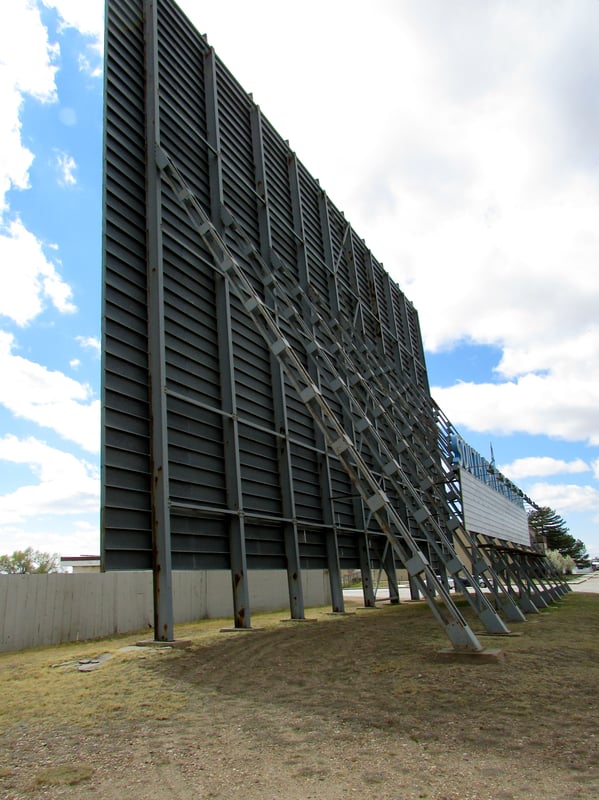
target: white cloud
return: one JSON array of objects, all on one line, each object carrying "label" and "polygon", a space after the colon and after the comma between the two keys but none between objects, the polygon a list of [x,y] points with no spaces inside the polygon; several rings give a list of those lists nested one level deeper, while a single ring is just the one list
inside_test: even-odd
[{"label": "white cloud", "polygon": [[43,5],[56,10],[61,18],[64,27],[73,27],[78,29],[80,33],[97,37],[102,36],[104,19],[104,0],[86,0],[82,2],[78,0],[42,0]]},{"label": "white cloud", "polygon": [[29,546],[36,550],[43,552],[56,553],[67,556],[82,555],[98,555],[100,551],[100,542],[99,525],[91,521],[72,518],[68,516],[60,517],[55,520],[51,517],[47,516],[39,520],[32,518],[22,525],[16,524],[0,524],[0,554],[10,554],[18,549],[24,549]]},{"label": "white cloud", "polygon": [[599,481],[599,459],[593,461],[592,466],[594,473],[595,478]]},{"label": "white cloud", "polygon": [[90,37],[91,41],[87,51],[80,53],[78,58],[79,68],[93,77],[101,77],[102,73],[101,63],[103,54],[104,15],[104,0],[63,0],[42,0],[43,5],[56,10],[60,18],[62,28],[74,27],[85,36]]},{"label": "white cloud", "polygon": [[18,417],[32,421],[41,426],[51,428],[65,439],[76,443],[88,451],[94,453],[98,452],[100,435],[100,402],[94,399],[90,387],[80,383],[60,372],[50,370],[44,366],[13,354],[14,336],[0,330],[0,373],[4,379],[0,383],[0,403]]},{"label": "white cloud", "polygon": [[591,471],[591,466],[580,458],[567,462],[563,460],[550,457],[527,457],[525,458],[519,458],[509,464],[499,466],[499,470],[508,477],[515,481],[524,478],[564,474],[571,474],[587,472]]},{"label": "white cloud", "polygon": [[[599,443],[598,397],[599,393],[599,226],[599,186],[597,86],[599,82],[599,2],[583,0],[575,4],[509,0],[495,3],[450,3],[445,0],[372,0],[365,15],[357,3],[306,1],[291,30],[282,25],[280,3],[231,0],[226,16],[217,8],[183,0],[184,8],[268,116],[337,203],[416,306],[428,350],[447,350],[460,341],[496,345],[503,353],[496,372],[505,385],[464,385],[438,398],[451,417],[457,407],[460,421],[477,430],[517,430]],[[356,57],[356,43],[364,43],[364,58]],[[306,41],[315,55],[305,59]],[[243,40],[252,42],[251,58]],[[230,27],[230,12],[239,23]]]},{"label": "white cloud", "polygon": [[56,100],[56,86],[55,81],[57,49],[49,44],[46,28],[42,25],[38,9],[27,0],[12,0],[12,2],[0,4],[0,52],[2,56],[0,63],[0,105],[2,112],[0,119],[0,212],[7,210],[6,195],[11,188],[27,189],[29,178],[28,174],[34,155],[22,141],[21,132],[20,112],[24,95],[29,95],[44,103]]},{"label": "white cloud", "polygon": [[79,336],[75,338],[83,349],[89,349],[93,351],[99,357],[101,350],[101,344],[100,340],[96,337],[90,336]]},{"label": "white cloud", "polygon": [[72,187],[77,184],[77,180],[75,176],[77,165],[73,157],[65,153],[58,153],[56,157],[56,165],[59,177],[58,178],[59,185],[66,187]]},{"label": "white cloud", "polygon": [[[103,70],[101,45],[98,45],[97,50],[97,55],[93,62],[91,58],[90,58],[83,54],[79,54],[78,61],[80,71],[88,74],[94,78],[101,78],[103,74]],[[75,124],[74,122],[70,124]]]},{"label": "white cloud", "polygon": [[[531,336],[528,342],[522,341],[514,347],[508,346],[504,348],[502,358],[496,369],[496,373],[501,377],[512,378],[529,373],[547,371],[565,380],[582,376],[588,376],[594,365],[599,363],[599,325],[594,322],[586,324],[579,332],[574,332],[566,339],[560,338],[560,327],[553,336],[548,334],[537,339]],[[577,307],[571,308],[566,301],[565,314],[575,314]],[[594,293],[590,290],[590,306],[595,302],[599,304],[599,298],[594,298]]]},{"label": "white cloud", "polygon": [[[8,209],[7,194],[11,188],[26,189],[29,185],[29,172],[34,156],[22,140],[20,114],[24,98],[27,94],[41,102],[54,102],[57,98],[55,78],[58,48],[49,44],[47,33],[35,4],[21,0],[0,4],[0,104],[2,108],[0,119],[0,212],[4,217]],[[41,312],[47,301],[61,312],[74,311],[71,289],[58,274],[56,268],[45,256],[41,242],[18,220],[12,220],[0,229],[0,313],[20,325],[28,323]],[[62,164],[62,177],[69,184],[73,179],[73,166],[66,156]]]},{"label": "white cloud", "polygon": [[2,288],[0,295],[0,313],[22,326],[28,323],[40,314],[48,300],[59,312],[66,313],[76,311],[75,307],[71,301],[72,293],[71,288],[62,280],[55,267],[46,257],[41,243],[18,219],[9,224],[5,230],[0,233],[0,284]]},{"label": "white cloud", "polygon": [[593,445],[599,444],[599,383],[580,373],[577,378],[565,381],[554,375],[526,375],[514,382],[495,384],[460,383],[448,388],[432,387],[431,391],[436,400],[455,425],[481,432],[508,434],[525,432],[535,434],[548,435],[570,441],[586,441]]},{"label": "white cloud", "polygon": [[529,493],[539,505],[549,507],[556,510],[561,515],[565,515],[569,512],[594,512],[599,511],[599,489],[589,485],[565,484],[552,484],[540,482],[530,487]]},{"label": "white cloud", "polygon": [[7,553],[30,546],[40,551],[73,555],[99,552],[99,530],[98,521],[100,486],[97,466],[78,459],[70,453],[56,449],[33,437],[21,439],[9,434],[0,439],[0,461],[27,466],[31,471],[34,481],[0,497],[0,552]]},{"label": "white cloud", "polygon": [[[420,180],[419,169],[406,186],[406,171],[388,148],[380,155],[392,166],[384,179],[392,184],[393,212],[400,224],[392,261],[399,265],[397,276],[418,309],[425,341],[430,350],[447,349],[459,341],[497,345],[503,352],[496,370],[497,383],[470,383],[434,390],[435,397],[453,421],[477,431],[526,432],[599,444],[599,327],[596,320],[599,306],[599,230],[596,223],[599,212],[599,173],[595,142],[577,126],[572,114],[559,113],[572,93],[581,108],[594,108],[592,84],[599,80],[599,61],[594,44],[599,33],[599,4],[581,3],[576,6],[504,3],[486,7],[472,17],[470,6],[438,12],[439,3],[423,2],[419,22],[425,49],[434,41],[440,46],[437,109],[430,103],[428,126],[435,130],[436,148],[449,164],[461,165],[462,176],[455,180],[436,170],[452,201],[431,215],[435,198],[444,196],[437,185]],[[427,139],[415,140],[404,149],[403,162],[411,163],[414,152],[434,153]],[[488,51],[476,71],[466,68],[481,45]],[[377,221],[377,233],[384,239],[384,228],[392,225],[390,215]],[[594,118],[592,109],[584,124],[586,131]],[[425,87],[426,103],[435,95]]]}]

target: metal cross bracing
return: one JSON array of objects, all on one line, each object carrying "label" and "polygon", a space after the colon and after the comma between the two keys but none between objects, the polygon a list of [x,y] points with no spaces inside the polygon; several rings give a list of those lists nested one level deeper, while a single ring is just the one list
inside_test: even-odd
[{"label": "metal cross bracing", "polygon": [[[462,592],[489,632],[498,633],[509,632],[472,576],[458,557],[451,540],[443,526],[451,523],[449,509],[445,509],[445,519],[439,518],[427,505],[423,490],[431,487],[430,471],[434,459],[429,456],[435,442],[426,452],[426,465],[413,455],[417,485],[413,483],[401,463],[414,453],[413,442],[408,440],[406,430],[411,425],[405,418],[397,425],[390,411],[389,394],[378,398],[369,383],[375,376],[371,369],[363,376],[360,366],[359,349],[353,345],[353,338],[338,339],[330,326],[338,327],[339,320],[327,324],[317,307],[293,281],[293,277],[281,263],[277,268],[278,287],[285,287],[279,298],[281,317],[292,319],[305,336],[306,351],[311,358],[318,360],[320,374],[325,378],[331,376],[326,384],[348,412],[357,448],[361,451],[365,445],[377,475],[384,476],[385,491],[403,504],[405,512],[404,521],[423,551],[427,553],[437,579],[427,586],[433,591],[439,582],[439,573],[449,572],[457,581]],[[522,613],[515,609],[511,619],[523,620]],[[509,610],[514,604],[509,596],[504,604]],[[497,578],[493,584],[495,593],[501,585]],[[290,298],[300,301],[303,307],[297,308]],[[316,330],[322,335],[320,342],[314,334]]]},{"label": "metal cross bracing", "polygon": [[[278,291],[280,299],[283,289],[274,272],[266,265],[250,240],[243,236],[238,238],[237,245],[245,256],[251,255],[265,268],[261,283],[250,278],[215,227],[172,161],[161,147],[156,149],[156,163],[214,259],[214,266],[226,279],[270,349],[283,368],[286,378],[306,407],[322,434],[327,445],[336,455],[368,510],[382,531],[456,649],[479,652],[483,647],[441,581],[437,580],[432,567],[409,528],[401,512],[396,509],[386,493],[387,484],[406,494],[403,500],[420,525],[431,515],[407,479],[397,461],[390,457],[382,474],[376,474],[360,453],[344,425],[312,378],[301,358],[285,335],[262,296],[265,286]],[[371,456],[382,448],[383,444],[374,426],[351,399],[351,394],[343,389],[346,384],[331,362],[331,382],[337,380],[338,388],[350,402],[351,414],[361,418],[363,426],[360,432],[364,441],[369,443]],[[492,616],[496,618],[497,629],[507,630],[490,606],[482,612],[488,626]],[[223,207],[221,220],[230,231],[235,224],[231,216]],[[290,319],[294,315],[292,302],[287,306]],[[421,532],[427,537],[427,527],[421,526]],[[315,350],[319,350],[317,342],[313,340]]]},{"label": "metal cross bracing", "polygon": [[[296,322],[305,329],[305,319],[318,320],[320,330],[326,330],[326,339],[336,356],[342,355],[352,388],[353,398],[359,397],[361,407],[372,420],[381,436],[391,430],[393,435],[387,442],[393,452],[401,453],[400,460],[409,462],[409,477],[431,508],[437,509],[440,515],[437,527],[434,516],[427,517],[423,524],[433,530],[421,542],[423,548],[433,549],[437,558],[435,572],[442,577],[448,565],[454,565],[452,547],[447,548],[443,536],[443,522],[449,522],[450,529],[470,556],[474,580],[461,569],[453,575],[458,586],[472,605],[485,612],[487,599],[481,590],[484,586],[491,594],[495,603],[511,621],[523,621],[525,616],[509,586],[494,569],[493,562],[477,544],[476,538],[464,527],[457,471],[452,467],[448,435],[444,447],[440,430],[449,430],[450,423],[430,397],[407,376],[403,384],[411,390],[404,394],[389,377],[389,366],[379,361],[376,349],[371,346],[360,347],[356,345],[352,321],[332,320],[329,328],[315,307],[304,294],[302,302],[310,307],[294,314]],[[548,563],[546,558],[544,570],[538,553],[534,553],[535,558],[528,566],[520,560],[518,567],[520,574],[531,571],[530,580],[547,578]],[[548,587],[542,595],[550,599],[562,595],[559,587]],[[338,351],[338,341],[332,329],[338,330],[343,347]],[[438,459],[431,457],[440,443],[441,453]],[[414,404],[415,396],[423,401],[420,406]]]},{"label": "metal cross bracing", "polygon": [[[431,485],[425,464],[420,463],[419,489],[414,486],[400,465],[401,453],[412,448],[404,434],[388,417],[388,407],[370,390],[368,379],[363,376],[347,350],[358,352],[351,337],[343,348],[331,328],[331,324],[337,326],[339,321],[327,323],[315,305],[284,264],[276,262],[276,288],[273,294],[277,302],[276,308],[281,320],[294,321],[295,330],[303,334],[305,350],[311,360],[317,362],[316,372],[334,395],[339,399],[361,455],[372,462],[370,466],[384,484],[386,493],[404,507],[404,522],[410,527],[413,538],[427,555],[437,580],[427,582],[428,589],[434,593],[439,581],[448,589],[447,581],[442,576],[448,571],[455,576],[464,595],[490,633],[509,633],[507,628],[456,554],[450,539],[443,529],[443,520],[437,520],[427,507],[420,492]],[[227,227],[252,248],[242,231],[232,220]],[[511,618],[520,621],[525,617],[514,607]],[[508,594],[504,605],[510,612],[515,604]],[[495,575],[493,586],[496,594],[501,584]],[[435,461],[430,456],[430,445],[426,457],[427,462]],[[320,341],[315,334],[316,330],[322,337]],[[391,431],[391,438],[382,434]],[[446,513],[444,521],[450,521]],[[336,357],[335,365],[330,359]],[[366,444],[367,454],[362,450]]]},{"label": "metal cross bracing", "polygon": [[[457,523],[461,524],[461,509],[459,505],[459,488],[448,487],[448,478],[455,474],[451,469],[444,469],[438,453],[437,433],[428,408],[415,408],[411,398],[419,389],[412,384],[413,393],[405,397],[387,377],[387,370],[373,361],[374,355],[371,348],[353,348],[351,336],[346,335],[343,340],[344,346],[353,356],[353,375],[361,375],[362,391],[370,395],[369,404],[376,416],[382,402],[385,407],[384,419],[387,430],[392,430],[395,438],[391,445],[397,449],[413,484],[429,506],[437,514],[437,526],[433,526],[435,533],[447,526],[453,538],[459,530]],[[486,568],[490,573],[492,593],[496,595],[502,591],[502,585],[482,558],[480,553],[475,553],[473,574],[477,577]],[[503,604],[507,617],[515,621],[521,621],[524,617],[514,606],[513,601],[508,595]],[[451,574],[458,580],[462,592],[472,583],[470,574],[463,573],[466,581],[460,581],[461,567],[459,572]],[[444,574],[447,564],[452,564],[452,556],[446,553],[440,560],[439,568]],[[473,585],[475,594],[480,594],[477,580]],[[435,452],[437,459],[430,454]],[[439,542],[443,545],[442,535]],[[471,599],[471,593],[466,596]]]},{"label": "metal cross bracing", "polygon": [[571,588],[557,572],[543,552],[535,548],[524,548],[513,543],[506,543],[508,555],[519,565],[521,570],[526,571],[531,581],[543,598],[548,602],[559,599],[569,592]]},{"label": "metal cross bracing", "polygon": [[[509,593],[524,611],[536,611],[536,606],[533,598],[541,598],[541,603],[557,599],[569,591],[569,587],[557,573],[544,553],[540,552],[533,547],[525,547],[506,540],[494,540],[488,536],[472,533],[463,524],[457,533],[464,538],[464,547],[473,553],[473,561],[478,558],[477,553],[482,555],[498,575],[505,576],[505,584]],[[440,449],[443,455],[447,471],[451,470],[451,453],[450,438],[452,433],[457,433],[440,408],[435,403],[435,410],[439,432]],[[533,505],[532,501],[524,494],[520,493],[524,500]],[[517,594],[513,588],[514,584],[519,588]],[[501,553],[509,553],[507,558],[502,557]]]},{"label": "metal cross bracing", "polygon": [[[393,416],[402,405],[406,415],[411,415],[409,448],[404,445],[406,457],[411,458],[417,475],[424,476],[422,482],[417,479],[416,483],[428,494],[428,501],[432,507],[437,507],[446,518],[458,521],[459,525],[451,524],[453,536],[469,555],[475,580],[474,586],[480,586],[490,591],[497,608],[501,609],[511,621],[520,621],[525,619],[523,611],[532,607],[531,603],[525,602],[526,608],[518,608],[518,596],[513,593],[509,584],[501,579],[494,567],[493,559],[489,556],[487,547],[479,547],[475,536],[465,527],[462,514],[458,473],[453,466],[449,440],[451,425],[439,407],[412,382],[410,394],[403,394],[387,377],[387,370],[377,363],[372,348],[353,349],[356,354],[365,356],[368,361],[366,374],[368,387],[380,389],[380,397],[393,400],[389,413]],[[533,561],[523,562],[521,558],[518,567],[520,576],[531,571],[530,579],[547,579],[552,572],[550,564],[542,554],[521,548],[521,553],[529,553]],[[550,599],[560,595],[565,589],[558,579],[557,585],[545,589],[543,596]],[[406,417],[399,413],[399,433],[407,426]],[[430,453],[435,451],[435,439],[438,445],[436,449],[440,459],[430,459]],[[421,406],[414,409],[414,398],[421,398]],[[351,348],[351,336],[343,339]],[[455,579],[460,584],[460,575],[456,574]],[[410,384],[409,375],[405,383]],[[436,426],[431,420],[436,419]]]},{"label": "metal cross bracing", "polygon": [[[292,315],[297,326],[303,330],[310,354],[326,364],[331,373],[330,357],[336,357],[336,370],[349,377],[349,385],[334,378],[330,386],[338,395],[341,390],[347,395],[355,420],[354,431],[360,434],[366,427],[372,434],[367,441],[377,445],[373,454],[380,472],[386,473],[387,482],[393,484],[400,475],[402,485],[396,493],[399,497],[411,496],[416,507],[408,508],[407,521],[423,550],[430,550],[437,577],[443,578],[447,571],[454,577],[459,588],[490,631],[498,633],[508,632],[502,622],[498,622],[494,611],[489,612],[490,604],[478,582],[478,576],[486,572],[484,584],[496,599],[498,605],[513,622],[526,619],[504,584],[473,543],[477,580],[473,579],[457,556],[451,540],[444,530],[445,525],[456,531],[455,521],[460,519],[460,510],[450,505],[441,463],[431,456],[437,445],[436,426],[422,423],[391,380],[381,384],[381,377],[387,375],[388,368],[368,361],[366,357],[375,355],[372,348],[356,346],[352,329],[337,319],[326,322],[319,312],[316,303],[293,282],[293,276],[281,265],[277,265],[278,284],[286,283],[289,294],[285,293],[283,299],[290,296],[301,300],[303,308],[295,308],[285,303],[284,315]],[[387,470],[394,460],[408,462],[410,479],[402,467],[390,475]],[[316,328],[323,336],[321,343],[312,336]],[[429,509],[437,509],[439,518]],[[306,318],[312,322],[311,329],[306,322]],[[402,405],[407,406],[404,414],[401,410]],[[333,329],[341,331],[338,337]]]},{"label": "metal cross bracing", "polygon": [[[539,594],[533,581],[535,577],[550,581],[551,584],[544,593],[546,599],[556,598],[568,591],[568,587],[555,572],[550,563],[543,553],[512,543],[507,540],[496,540],[494,544],[490,538],[469,531],[465,526],[461,509],[458,471],[453,468],[450,441],[450,434],[455,431],[439,407],[432,401],[439,432],[439,446],[448,487],[447,500],[453,512],[460,521],[460,527],[454,531],[454,536],[461,544],[472,560],[474,576],[481,579],[492,592],[499,579],[503,600],[508,597],[524,611],[535,611],[536,607],[532,601],[526,587],[533,584],[535,594]],[[520,556],[518,561],[498,557],[500,552],[505,549],[512,554],[516,549]],[[513,588],[514,583],[520,588],[516,593]]]},{"label": "metal cross bracing", "polygon": [[534,613],[562,597],[571,590],[554,571],[545,555],[534,550],[520,547],[512,543],[491,538],[482,534],[475,534],[479,546],[493,562],[497,573],[502,575],[511,593],[518,598],[519,605],[528,613]]}]

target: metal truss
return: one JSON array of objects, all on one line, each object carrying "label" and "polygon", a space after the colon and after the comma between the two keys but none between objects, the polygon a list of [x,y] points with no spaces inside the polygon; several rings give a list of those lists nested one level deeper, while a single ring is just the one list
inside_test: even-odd
[{"label": "metal truss", "polygon": [[[269,288],[284,306],[278,317],[297,320],[298,314],[293,300],[303,296],[303,288],[291,296],[278,277],[284,270],[281,263],[267,265],[226,209],[222,209],[222,220],[228,237],[233,236],[244,259],[250,256],[262,269],[260,290],[257,288],[199,203],[168,155],[159,146],[156,151],[157,166],[192,222],[212,256],[216,270],[225,276],[232,291],[240,301],[285,373],[286,378],[308,410],[327,444],[342,465],[355,488],[396,554],[456,649],[478,652],[484,649],[434,570],[410,528],[410,523],[414,524],[452,574],[461,574],[469,581],[468,573],[457,557],[449,539],[381,436],[375,422],[369,418],[353,395],[349,384],[339,372],[328,351],[313,336],[306,346],[305,352],[325,363],[328,374],[328,387],[353,419],[353,434],[357,433],[368,447],[371,464],[367,463],[342,420],[343,414],[334,411],[321,388],[315,384],[300,355],[289,341],[264,298],[264,288]],[[479,616],[489,631],[505,633],[509,631],[482,594],[478,598],[481,608]],[[383,416],[386,407],[379,403],[371,409],[375,419]],[[389,488],[401,501],[403,506],[400,511],[388,496]],[[337,352],[340,356],[343,350],[337,339]],[[320,319],[310,319],[314,325]]]}]

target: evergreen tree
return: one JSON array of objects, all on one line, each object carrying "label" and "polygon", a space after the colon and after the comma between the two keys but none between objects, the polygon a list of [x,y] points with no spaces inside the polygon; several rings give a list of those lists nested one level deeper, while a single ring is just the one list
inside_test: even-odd
[{"label": "evergreen tree", "polygon": [[570,557],[579,565],[589,563],[589,558],[584,543],[580,540],[575,538],[569,533],[569,529],[562,517],[549,507],[530,510],[528,517],[529,526],[538,538],[545,538],[549,549],[557,551],[565,557]]}]

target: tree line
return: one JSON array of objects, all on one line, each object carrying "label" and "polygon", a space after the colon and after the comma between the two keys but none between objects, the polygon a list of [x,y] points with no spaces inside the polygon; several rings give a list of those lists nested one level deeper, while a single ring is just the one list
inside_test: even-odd
[{"label": "tree line", "polygon": [[59,554],[50,554],[34,550],[31,546],[23,550],[14,551],[11,555],[0,555],[0,573],[11,574],[52,573],[60,571],[60,558]]},{"label": "tree line", "polygon": [[549,550],[557,552],[565,558],[570,558],[578,567],[590,566],[590,559],[584,543],[570,534],[569,529],[562,517],[549,507],[540,507],[529,512],[528,517],[529,528],[533,531],[537,539],[544,539]]}]

